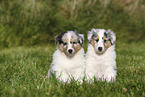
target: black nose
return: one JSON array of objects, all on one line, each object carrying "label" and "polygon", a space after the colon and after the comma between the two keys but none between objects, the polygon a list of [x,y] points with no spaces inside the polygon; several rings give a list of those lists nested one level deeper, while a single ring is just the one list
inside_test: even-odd
[{"label": "black nose", "polygon": [[101,51],[102,51],[102,47],[98,47],[98,50]]},{"label": "black nose", "polygon": [[74,50],[70,49],[68,51],[71,55],[73,51]]}]

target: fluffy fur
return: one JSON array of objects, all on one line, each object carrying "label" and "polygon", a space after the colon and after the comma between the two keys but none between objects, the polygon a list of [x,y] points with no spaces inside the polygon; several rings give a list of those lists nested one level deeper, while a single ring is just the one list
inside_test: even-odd
[{"label": "fluffy fur", "polygon": [[116,37],[114,33],[110,30],[107,31],[103,29],[95,29],[93,28],[92,30],[88,32],[88,41],[89,41],[88,45],[88,49],[86,55],[86,77],[88,81],[92,82],[94,79],[94,77],[99,80],[107,80],[108,82],[112,80],[115,80],[116,78],[117,71],[116,70],[116,60],[115,43]]},{"label": "fluffy fur", "polygon": [[[66,33],[62,33],[55,37],[57,38],[55,38],[57,45],[57,50],[54,52],[53,57],[53,61],[48,72],[48,77],[52,76],[50,75],[55,75],[56,78],[63,82],[70,82],[72,78],[81,83],[84,77],[84,70],[85,66],[84,57],[84,50],[82,46],[83,44],[83,35],[73,31],[67,31]],[[70,51],[71,48],[71,53]]]}]

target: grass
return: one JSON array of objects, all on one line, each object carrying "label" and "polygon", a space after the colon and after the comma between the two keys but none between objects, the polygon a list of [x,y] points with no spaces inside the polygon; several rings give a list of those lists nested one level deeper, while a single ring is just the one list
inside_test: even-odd
[{"label": "grass", "polygon": [[85,82],[81,85],[77,85],[76,82],[72,82],[69,84],[63,84],[58,82],[54,79],[48,79],[47,77],[47,73],[50,65],[52,61],[52,55],[55,50],[55,46],[53,45],[29,47],[17,47],[6,49],[1,49],[0,54],[0,96],[3,97],[45,97],[49,96],[58,97],[95,97],[99,96],[104,97],[121,97],[126,96],[133,97],[144,97],[145,95],[145,52],[145,46],[143,43],[129,44],[121,44],[117,43],[116,47],[117,57],[116,62],[117,60],[117,79],[115,82],[111,83],[96,81],[94,83],[90,84],[84,81]]}]

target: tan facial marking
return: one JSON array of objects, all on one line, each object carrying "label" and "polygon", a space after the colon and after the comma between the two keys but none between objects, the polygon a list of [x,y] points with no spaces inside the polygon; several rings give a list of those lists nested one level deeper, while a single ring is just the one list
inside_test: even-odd
[{"label": "tan facial marking", "polygon": [[82,47],[78,42],[74,47],[73,45],[73,47],[75,51],[75,55]]},{"label": "tan facial marking", "polygon": [[104,35],[103,40],[106,40],[106,37]]},{"label": "tan facial marking", "polygon": [[67,50],[67,45],[65,48],[63,44],[58,44],[58,46],[59,50],[63,53],[66,53],[64,54],[68,56],[68,53],[66,52]]},{"label": "tan facial marking", "polygon": [[65,42],[68,42],[68,39],[64,39]]},{"label": "tan facial marking", "polygon": [[93,39],[91,39],[90,43],[95,49],[95,40]]},{"label": "tan facial marking", "polygon": [[104,46],[105,50],[107,50],[111,45],[111,43],[108,39],[107,41],[105,35],[103,38],[103,40],[106,40],[106,43],[105,41]]},{"label": "tan facial marking", "polygon": [[64,50],[64,48],[63,44],[58,44],[58,47],[61,52],[65,51]]},{"label": "tan facial marking", "polygon": [[97,36],[97,39],[99,39],[99,36]]},{"label": "tan facial marking", "polygon": [[108,39],[105,44],[104,42],[105,51],[106,50],[111,46],[111,43]]}]

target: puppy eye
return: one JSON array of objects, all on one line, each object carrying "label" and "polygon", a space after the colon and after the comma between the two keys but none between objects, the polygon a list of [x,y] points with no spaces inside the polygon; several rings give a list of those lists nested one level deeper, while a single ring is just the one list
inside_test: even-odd
[{"label": "puppy eye", "polygon": [[104,44],[105,43],[108,41],[104,40]]},{"label": "puppy eye", "polygon": [[73,44],[77,44],[77,42],[72,42]]},{"label": "puppy eye", "polygon": [[100,39],[96,39],[96,42],[100,41],[98,40]]},{"label": "puppy eye", "polygon": [[60,44],[62,44],[64,42],[60,40],[59,43]]},{"label": "puppy eye", "polygon": [[68,44],[66,43],[65,41],[64,46]]}]

